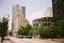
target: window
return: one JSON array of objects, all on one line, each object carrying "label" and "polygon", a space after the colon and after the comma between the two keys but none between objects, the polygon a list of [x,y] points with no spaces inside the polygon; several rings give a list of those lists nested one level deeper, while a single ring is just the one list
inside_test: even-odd
[{"label": "window", "polygon": [[38,26],[38,23],[36,23],[36,26]]},{"label": "window", "polygon": [[45,26],[47,26],[47,23],[45,23]]},{"label": "window", "polygon": [[44,21],[43,19],[42,22]]}]

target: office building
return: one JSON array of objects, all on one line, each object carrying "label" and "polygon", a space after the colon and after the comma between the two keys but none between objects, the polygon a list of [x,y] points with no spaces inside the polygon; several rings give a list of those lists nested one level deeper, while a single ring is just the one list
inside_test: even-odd
[{"label": "office building", "polygon": [[63,19],[64,15],[64,0],[52,0],[53,13],[54,23],[54,25],[58,27],[58,26],[61,27],[61,26],[64,27],[63,25],[64,17]]},{"label": "office building", "polygon": [[52,19],[54,18],[50,17],[43,17],[41,18],[40,18],[33,20],[33,26],[35,26],[35,27],[40,25],[45,26],[52,26],[53,22]]}]

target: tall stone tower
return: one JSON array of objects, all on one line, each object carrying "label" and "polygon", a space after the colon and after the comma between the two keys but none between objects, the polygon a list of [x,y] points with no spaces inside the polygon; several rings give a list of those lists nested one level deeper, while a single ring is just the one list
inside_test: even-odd
[{"label": "tall stone tower", "polygon": [[[25,18],[25,7],[23,7],[25,6],[21,7],[18,5],[14,6],[13,5],[12,14],[12,33],[15,37],[16,35],[16,33],[21,26],[25,26],[27,25],[28,23]],[[26,25],[25,25],[25,24],[26,24]]]},{"label": "tall stone tower", "polygon": [[26,12],[24,5],[22,8],[22,13],[25,19],[25,10]]}]

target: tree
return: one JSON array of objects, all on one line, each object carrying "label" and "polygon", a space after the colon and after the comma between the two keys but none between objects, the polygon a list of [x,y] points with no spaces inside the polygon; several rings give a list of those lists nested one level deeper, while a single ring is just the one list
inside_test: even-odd
[{"label": "tree", "polygon": [[22,26],[18,29],[17,33],[19,36],[20,38],[21,35],[24,36],[24,29],[26,29]]},{"label": "tree", "polygon": [[35,39],[38,35],[38,26],[34,27],[33,27],[32,31],[32,35]]},{"label": "tree", "polygon": [[54,27],[55,27],[57,31],[57,35],[60,37],[58,38],[63,37],[64,37],[64,7],[62,3],[60,6],[59,5],[57,11],[58,9],[58,15],[54,17]]},{"label": "tree", "polygon": [[30,24],[26,25],[25,27],[21,26],[18,31],[17,30],[18,35],[27,36],[31,36],[32,35],[31,31],[32,27]]},{"label": "tree", "polygon": [[54,27],[50,27],[50,31],[49,29],[50,33],[50,37],[52,40],[57,37],[57,33],[56,35],[57,32],[55,28]]},{"label": "tree", "polygon": [[7,34],[8,26],[8,19],[4,17],[3,18],[2,22],[0,22],[0,33],[2,34],[0,34],[2,38],[1,37],[1,42],[3,42],[4,38]]},{"label": "tree", "polygon": [[2,30],[1,32],[2,28],[2,22],[0,22],[0,38],[2,35]]},{"label": "tree", "polygon": [[39,29],[38,31],[41,38],[48,38],[49,36],[49,30],[48,26],[45,26],[41,25],[40,24]]},{"label": "tree", "polygon": [[31,33],[32,27],[29,23],[27,26],[26,24],[25,31],[26,36],[31,36]]}]

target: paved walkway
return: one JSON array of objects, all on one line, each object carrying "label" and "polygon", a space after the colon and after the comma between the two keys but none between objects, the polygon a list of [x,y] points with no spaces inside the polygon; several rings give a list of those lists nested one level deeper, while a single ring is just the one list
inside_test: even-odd
[{"label": "paved walkway", "polygon": [[64,39],[56,39],[53,41],[50,40],[52,39],[42,39],[44,40],[38,39],[25,39],[27,38],[22,39],[13,37],[9,37],[10,40],[5,40],[4,43],[64,43]]},{"label": "paved walkway", "polygon": [[13,37],[10,37],[11,40],[15,43],[64,43],[63,40],[64,42],[63,38],[62,40],[60,39],[61,40],[58,39],[53,40],[55,41],[51,41],[51,39],[42,39],[44,40],[38,39],[28,39],[24,38],[26,39],[21,39]]}]

